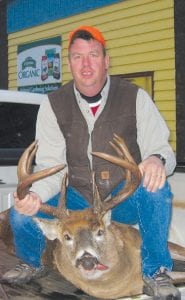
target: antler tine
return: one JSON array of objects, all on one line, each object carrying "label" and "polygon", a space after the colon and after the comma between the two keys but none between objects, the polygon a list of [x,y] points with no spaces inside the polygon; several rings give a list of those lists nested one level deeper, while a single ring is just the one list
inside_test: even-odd
[{"label": "antler tine", "polygon": [[61,209],[65,208],[66,206],[66,190],[67,180],[68,176],[66,172],[65,174],[62,181],[61,191],[61,195],[58,207]]},{"label": "antler tine", "polygon": [[28,176],[22,177],[19,178],[19,182],[17,188],[17,192],[19,199],[23,199],[29,191],[29,189],[33,182],[37,181],[44,178],[54,174],[62,170],[62,169],[66,166],[62,164],[57,166],[56,166],[46,169],[36,172],[32,174],[28,174]]},{"label": "antler tine", "polygon": [[36,152],[38,147],[37,145],[37,141],[35,141],[25,150],[27,151],[24,151],[19,160],[18,166],[17,170],[18,180],[22,179],[28,176],[31,170],[31,167],[30,167],[34,156]]},{"label": "antler tine", "polygon": [[109,141],[109,143],[115,150],[119,156],[120,157],[124,157],[122,152],[121,151],[113,142]]},{"label": "antler tine", "polygon": [[30,174],[32,170],[32,163],[33,161],[38,148],[38,141],[35,141],[35,146],[28,156],[26,166],[27,174]]},{"label": "antler tine", "polygon": [[95,180],[95,172],[93,172],[92,175],[93,191],[93,201],[94,199],[93,203],[94,201],[93,210],[96,215],[97,214],[101,213],[103,210],[102,202],[100,196]]},{"label": "antler tine", "polygon": [[58,209],[57,207],[51,206],[44,203],[42,203],[39,210],[40,211],[44,213],[57,218],[60,219],[62,215],[61,214],[61,213]]},{"label": "antler tine", "polygon": [[[115,133],[113,138],[114,142],[118,145],[117,147],[114,143],[110,142],[111,146],[115,149],[119,156],[127,160],[128,161],[135,163],[134,159],[133,158],[130,154],[128,149],[123,139],[117,135]],[[130,170],[128,169],[125,170],[126,178],[126,180],[125,187],[127,183],[130,182],[131,178],[132,178],[132,174]]]},{"label": "antler tine", "polygon": [[[62,170],[65,166],[64,164],[56,166],[30,174],[33,159],[35,154],[37,150],[37,142],[33,142],[24,152],[21,157],[18,164],[17,175],[18,173],[18,179],[17,192],[19,199],[23,199],[29,191],[29,189],[33,182],[54,174]],[[48,208],[43,203],[40,210],[46,213],[48,213]],[[54,209],[53,212],[49,209],[50,210],[49,214],[55,215]]]},{"label": "antler tine", "polygon": [[[103,205],[104,207],[104,211],[110,210],[111,209],[115,206],[129,197],[136,189],[140,183],[141,179],[141,174],[137,165],[130,154],[129,151],[124,142],[121,138],[116,135],[114,135],[114,148],[120,157],[116,157],[105,153],[97,152],[93,152],[92,154],[96,156],[104,159],[118,165],[126,170],[126,180],[125,184],[123,188],[118,195],[106,202],[105,201]],[[125,157],[125,159],[122,158]]]},{"label": "antler tine", "polygon": [[117,135],[115,134],[114,133],[113,138],[114,143],[110,141],[109,142],[110,144],[115,150],[119,156],[120,157],[125,157],[125,155],[123,149],[120,145],[119,142],[123,142],[121,143],[125,146],[123,147],[128,150],[125,143],[122,138]]},{"label": "antler tine", "polygon": [[[133,162],[131,163],[136,164],[135,160],[134,160],[129,151],[127,146],[126,145],[125,141],[119,136],[116,134],[114,134],[113,141],[118,145],[117,148],[115,144],[110,142],[112,146],[117,152],[120,156],[121,157],[125,158],[128,161]],[[128,169],[125,170],[126,174],[126,183],[130,181],[128,180],[131,180],[131,171]]]},{"label": "antler tine", "polygon": [[[127,158],[127,160],[135,164],[136,164],[135,161],[131,155],[129,151],[127,146],[126,145],[125,141],[119,136],[115,134],[114,133],[114,137],[113,139],[118,146],[119,146],[121,154],[123,157]],[[112,144],[115,146],[113,143]]]},{"label": "antler tine", "polygon": [[60,218],[64,218],[68,216],[68,210],[66,208],[66,192],[67,180],[68,176],[66,172],[65,174],[62,181],[61,190],[61,195],[59,201],[58,206],[55,210],[55,216],[60,219]]},{"label": "antler tine", "polygon": [[[115,143],[115,144],[112,142],[111,141],[109,142],[110,144],[115,150],[119,156],[120,157],[126,159],[128,162],[129,160],[134,162],[133,158],[130,155],[126,157],[125,152],[129,154],[129,151],[125,143],[122,138],[115,134],[114,133],[114,137],[113,139]],[[131,174],[130,170],[126,169],[125,171],[126,175],[126,182],[130,181],[131,179]]]}]

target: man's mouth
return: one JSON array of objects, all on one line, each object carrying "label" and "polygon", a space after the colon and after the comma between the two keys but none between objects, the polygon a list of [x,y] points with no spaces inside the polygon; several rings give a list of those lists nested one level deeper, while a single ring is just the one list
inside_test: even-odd
[{"label": "man's mouth", "polygon": [[91,77],[93,74],[93,72],[91,71],[82,71],[82,76],[85,77]]}]

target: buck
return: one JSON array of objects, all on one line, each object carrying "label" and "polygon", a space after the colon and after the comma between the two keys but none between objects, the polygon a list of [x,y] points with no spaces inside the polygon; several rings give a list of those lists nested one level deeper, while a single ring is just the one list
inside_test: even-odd
[{"label": "buck", "polygon": [[[79,211],[70,211],[65,206],[65,195],[67,176],[65,176],[62,184],[61,199],[59,206],[56,208],[42,204],[41,210],[46,213],[56,217],[52,220],[34,218],[35,221],[42,230],[48,241],[48,245],[43,257],[43,262],[58,270],[61,275],[88,294],[103,299],[115,299],[120,297],[137,295],[142,293],[143,285],[141,272],[140,251],[140,236],[138,230],[130,226],[111,221],[111,209],[132,194],[140,183],[141,177],[140,172],[129,152],[123,140],[119,137],[115,135],[112,145],[117,153],[117,156],[112,156],[105,153],[95,152],[92,154],[109,161],[122,167],[125,174],[125,185],[118,195],[106,201],[101,201],[95,181],[95,174],[92,175],[93,182],[94,202],[93,207]],[[34,181],[53,174],[65,166],[59,166],[31,174],[31,164],[37,148],[36,143],[33,143],[25,152],[21,158],[18,167],[18,174],[19,180],[17,191],[20,198],[24,198],[29,189],[29,187]],[[1,236],[8,246],[12,246],[11,235],[11,231],[8,225],[8,211],[1,213],[0,217],[4,226],[2,226],[0,232]],[[180,260],[185,260],[185,248],[171,243],[168,243],[173,257]],[[185,272],[180,278],[174,277],[175,282],[185,281]],[[52,252],[53,261],[51,265],[49,255]]]}]

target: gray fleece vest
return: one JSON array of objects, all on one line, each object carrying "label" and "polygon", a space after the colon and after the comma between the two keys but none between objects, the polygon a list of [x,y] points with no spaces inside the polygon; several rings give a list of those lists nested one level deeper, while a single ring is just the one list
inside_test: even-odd
[{"label": "gray fleece vest", "polygon": [[[73,85],[73,80],[56,91],[49,94],[49,99],[53,110],[55,114],[60,128],[64,136],[66,143],[66,153],[69,172],[69,185],[73,187],[77,190],[92,204],[93,199],[92,188],[92,171],[95,172],[96,183],[103,201],[110,193],[124,178],[124,172],[120,167],[94,156],[92,160],[92,170],[87,154],[87,150],[89,139],[88,126],[79,108],[74,94]],[[109,94],[106,105],[104,109],[96,121],[91,137],[92,141],[92,151],[97,151],[106,153],[116,155],[115,151],[109,143],[113,138],[114,133],[122,137],[125,141],[129,150],[137,163],[141,161],[140,151],[137,142],[136,115],[136,97],[138,88],[125,80],[115,77],[111,77]]]}]

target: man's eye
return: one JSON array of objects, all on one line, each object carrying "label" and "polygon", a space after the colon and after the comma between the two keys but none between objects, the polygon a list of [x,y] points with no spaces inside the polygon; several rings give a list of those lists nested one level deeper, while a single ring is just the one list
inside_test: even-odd
[{"label": "man's eye", "polygon": [[73,59],[79,59],[80,57],[80,55],[75,55],[74,54]]},{"label": "man's eye", "polygon": [[98,57],[98,54],[96,53],[91,53],[91,57]]}]

